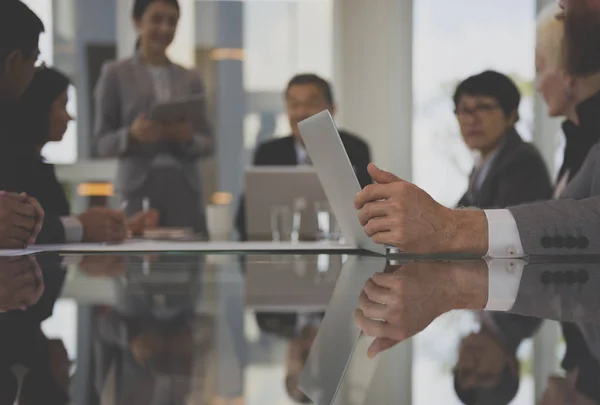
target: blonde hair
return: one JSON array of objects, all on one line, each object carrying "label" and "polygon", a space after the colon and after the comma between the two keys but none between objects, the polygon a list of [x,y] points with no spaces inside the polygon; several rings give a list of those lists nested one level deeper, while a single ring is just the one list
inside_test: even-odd
[{"label": "blonde hair", "polygon": [[564,57],[564,21],[556,16],[562,11],[557,4],[554,2],[542,9],[538,15],[536,31],[536,52],[544,58],[546,63],[555,68],[564,68],[565,64]]}]

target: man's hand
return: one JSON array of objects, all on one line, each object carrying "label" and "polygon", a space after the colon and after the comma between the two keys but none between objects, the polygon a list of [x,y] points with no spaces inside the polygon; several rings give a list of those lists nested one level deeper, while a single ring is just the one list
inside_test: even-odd
[{"label": "man's hand", "polygon": [[159,216],[159,212],[155,209],[151,209],[147,211],[141,211],[137,213],[128,219],[128,226],[129,230],[133,236],[143,236],[145,228],[146,229],[154,228],[158,226]]},{"label": "man's hand", "polygon": [[20,256],[22,257],[0,258],[0,312],[6,312],[12,310],[19,309],[24,310],[28,307],[32,306],[38,302],[42,295],[44,290],[44,284],[41,270],[36,260],[33,256]]},{"label": "man's hand", "polygon": [[355,323],[366,335],[376,338],[371,345],[368,352],[370,358],[419,333],[440,315],[454,309],[483,309],[487,303],[488,277],[488,270],[486,262],[485,261],[448,263],[434,262],[429,263],[417,262],[404,266],[388,274],[377,274],[367,281],[359,299],[359,307],[355,312]]},{"label": "man's hand", "polygon": [[366,233],[376,243],[395,246],[406,252],[418,254],[447,253],[468,253],[484,256],[488,250],[487,220],[482,210],[454,210],[446,208],[439,204],[425,192],[413,184],[402,180],[391,173],[380,170],[371,163],[368,168],[369,173],[376,183],[366,187],[355,197],[355,204],[360,222]]},{"label": "man's hand", "polygon": [[83,242],[121,242],[126,238],[127,234],[126,220],[124,212],[101,207],[94,207],[79,215],[78,219],[81,221],[84,231]]},{"label": "man's hand", "polygon": [[125,260],[126,256],[120,255],[85,255],[79,264],[79,270],[89,276],[94,278],[101,277],[114,277],[122,275],[126,273],[127,268]]},{"label": "man's hand", "polygon": [[136,140],[143,143],[153,143],[159,140],[163,131],[163,126],[157,122],[149,120],[142,114],[138,116],[132,124],[129,131],[131,137]]},{"label": "man's hand", "polygon": [[9,193],[4,191],[0,191],[0,248],[7,249],[14,249],[23,248],[34,242],[42,227],[44,213],[39,203],[35,199],[24,194]]},{"label": "man's hand", "polygon": [[191,122],[188,118],[186,120],[178,122],[169,123],[163,125],[162,134],[162,138],[166,140],[181,142],[187,142],[191,140],[193,135],[193,130]]}]

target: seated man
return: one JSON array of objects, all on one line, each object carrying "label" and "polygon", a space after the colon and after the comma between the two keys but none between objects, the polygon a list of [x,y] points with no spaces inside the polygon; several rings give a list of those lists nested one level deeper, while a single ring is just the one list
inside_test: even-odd
[{"label": "seated man", "polygon": [[515,128],[520,100],[519,90],[512,80],[505,75],[492,71],[487,71],[468,78],[459,84],[454,95],[455,111],[463,139],[469,148],[479,152],[479,159],[470,177],[468,190],[458,204],[464,206],[475,206],[479,208],[500,208],[540,200],[552,198],[552,188],[548,172],[541,156],[534,146],[523,141]]},{"label": "seated man", "polygon": [[[41,21],[28,7],[18,0],[5,0],[0,3],[0,139],[12,132],[11,122],[16,110],[16,102],[25,91],[33,75],[35,62],[39,53],[38,48],[39,34],[45,30]],[[43,212],[37,200],[24,194],[2,192],[0,196],[0,248],[22,248],[27,245],[34,242],[42,226]],[[14,167],[8,167],[7,177],[13,175]]]},{"label": "seated man", "polygon": [[[254,155],[253,166],[287,166],[310,165],[311,163],[302,141],[298,127],[298,123],[324,110],[329,110],[333,116],[335,112],[335,101],[330,84],[322,78],[314,74],[303,74],[293,77],[288,83],[285,93],[285,102],[292,133],[288,136],[267,141],[258,146]],[[370,161],[370,150],[368,145],[360,138],[346,131],[340,130],[341,139],[350,161],[354,168],[360,184],[364,187],[372,182],[371,178],[367,171],[367,166]],[[242,240],[246,239],[244,204],[243,197],[240,202],[236,218],[236,227]]]}]

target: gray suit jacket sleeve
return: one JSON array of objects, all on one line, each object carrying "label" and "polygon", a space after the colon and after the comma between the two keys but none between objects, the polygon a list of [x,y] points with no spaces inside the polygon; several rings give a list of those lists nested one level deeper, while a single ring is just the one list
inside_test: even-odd
[{"label": "gray suit jacket sleeve", "polygon": [[103,67],[95,91],[95,115],[94,132],[96,144],[96,150],[99,156],[104,157],[118,157],[126,154],[130,147],[134,146],[129,137],[129,126],[123,126],[123,120],[121,116],[121,110],[119,88],[119,80],[116,72],[108,62]]},{"label": "gray suit jacket sleeve", "polygon": [[[213,129],[207,117],[208,112],[206,106],[206,101],[203,105],[202,110],[200,111],[192,117],[193,137],[190,144],[182,144],[181,146],[184,154],[189,158],[194,159],[209,156],[214,152],[214,136]],[[193,77],[190,81],[190,90],[193,95],[202,94],[207,100],[207,95],[202,81],[197,74],[192,73]]]},{"label": "gray suit jacket sleeve", "polygon": [[600,252],[600,196],[579,200],[565,199],[542,202],[513,207],[509,209],[515,219],[524,251],[527,255],[560,255],[587,254]]}]

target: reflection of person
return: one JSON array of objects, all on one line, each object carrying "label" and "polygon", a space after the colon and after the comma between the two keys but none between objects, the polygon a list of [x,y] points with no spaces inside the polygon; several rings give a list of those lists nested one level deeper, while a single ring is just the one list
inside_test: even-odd
[{"label": "reflection of person", "polygon": [[[40,19],[24,4],[18,0],[0,1],[0,165],[0,172],[13,174],[17,166],[13,154],[6,149],[15,143],[15,138],[21,134],[17,117],[18,101],[29,84],[34,72],[35,63],[39,54],[38,41],[40,33],[44,31],[44,27]],[[0,196],[0,248],[20,248],[35,241],[42,227],[43,211],[35,199],[27,196],[1,191]],[[15,184],[0,182],[0,189],[12,191],[21,191]]]},{"label": "reflection of person", "polygon": [[159,226],[193,227],[196,232],[206,235],[204,212],[201,193],[201,181],[197,165],[198,159],[212,154],[214,144],[211,127],[208,123],[205,110],[199,111],[192,116],[176,122],[160,122],[149,120],[145,115],[153,104],[193,95],[206,95],[203,83],[195,73],[171,62],[167,57],[166,50],[173,40],[177,26],[180,9],[177,0],[136,0],[133,9],[133,17],[139,36],[136,54],[130,58],[106,64],[103,68],[96,89],[95,137],[98,154],[103,157],[119,157],[116,187],[127,202],[127,212],[130,216],[141,209],[144,198],[148,198],[151,206],[159,211]]},{"label": "reflection of person", "polygon": [[[284,94],[287,114],[292,131],[292,135],[267,141],[259,145],[255,152],[252,165],[257,166],[289,166],[310,165],[311,163],[302,141],[298,127],[298,123],[322,111],[328,110],[335,115],[336,106],[331,85],[324,79],[314,74],[301,74],[294,77],[289,81]],[[371,179],[366,169],[370,159],[370,150],[368,144],[357,136],[346,131],[340,130],[340,135],[343,145],[354,168],[361,187],[371,184]],[[243,199],[241,199],[236,218],[236,227],[242,239],[246,239],[244,204]]]},{"label": "reflection of person", "polygon": [[[60,142],[72,118],[67,111],[69,79],[57,70],[45,67],[37,70],[31,83],[22,98],[21,103],[26,119],[23,124],[23,129],[29,134],[32,147],[34,147],[37,158],[32,164],[31,170],[35,176],[28,188],[29,192],[38,198],[47,215],[61,215],[65,227],[66,239],[69,243],[83,240],[94,241],[119,241],[123,236],[124,224],[120,219],[123,215],[118,212],[104,208],[93,208],[76,217],[69,217],[70,208],[64,192],[55,175],[54,165],[44,162],[40,152],[47,142]],[[135,230],[137,234],[142,233],[145,225],[151,226],[156,223],[156,211],[151,211],[147,213],[139,212],[129,220],[129,226]],[[104,223],[113,221],[113,226],[105,226]]]},{"label": "reflection of person", "polygon": [[471,149],[479,152],[479,158],[471,174],[467,193],[460,199],[459,206],[475,206],[481,208],[504,208],[511,205],[551,198],[551,187],[548,172],[541,156],[534,146],[523,141],[514,127],[519,117],[518,110],[521,97],[516,85],[509,77],[494,71],[486,71],[463,80],[457,87],[454,95],[455,111],[464,142]]},{"label": "reflection of person", "polygon": [[[599,213],[600,201],[600,182],[595,181],[597,159],[588,159],[585,173],[583,168],[562,195],[563,199],[512,207],[506,210],[450,210],[440,205],[422,190],[390,173],[382,171],[372,166],[370,172],[377,184],[369,186],[356,197],[355,205],[359,212],[359,219],[366,232],[375,242],[395,246],[402,250],[413,253],[449,253],[456,252],[499,257],[509,257],[526,255],[562,255],[600,251]],[[589,119],[594,123],[598,116],[595,112],[600,98],[600,40],[600,2],[583,1],[564,1],[565,36],[567,73],[584,79],[573,84],[573,95],[578,106],[578,116],[582,121],[579,110],[587,111]]]},{"label": "reflection of person", "polygon": [[276,335],[289,341],[287,350],[285,386],[287,394],[298,403],[311,403],[310,399],[298,388],[299,378],[306,362],[317,333],[320,324],[324,315],[323,313],[277,313],[257,312],[256,317],[257,323],[262,332]]}]

